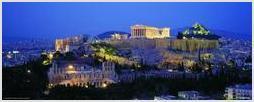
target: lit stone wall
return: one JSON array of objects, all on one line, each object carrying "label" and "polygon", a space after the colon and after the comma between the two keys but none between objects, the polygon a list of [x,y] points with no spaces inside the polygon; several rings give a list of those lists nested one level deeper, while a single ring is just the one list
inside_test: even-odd
[{"label": "lit stone wall", "polygon": [[109,43],[118,48],[122,49],[139,48],[169,48],[177,50],[186,51],[196,51],[200,49],[202,49],[201,50],[218,48],[219,44],[219,41],[217,40],[201,40],[195,39],[187,40],[169,39],[129,39],[127,40],[109,41]]},{"label": "lit stone wall", "polygon": [[118,48],[122,49],[137,48],[168,48],[170,45],[170,40],[168,39],[130,39],[126,40],[122,40],[114,41],[109,41],[109,43]]}]

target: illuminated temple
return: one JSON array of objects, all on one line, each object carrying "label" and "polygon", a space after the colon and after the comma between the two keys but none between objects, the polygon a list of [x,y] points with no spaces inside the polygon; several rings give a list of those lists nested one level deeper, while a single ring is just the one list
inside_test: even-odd
[{"label": "illuminated temple", "polygon": [[117,80],[117,75],[115,72],[115,64],[111,62],[103,62],[101,67],[93,67],[85,64],[84,61],[80,60],[76,60],[74,61],[54,61],[53,64],[48,73],[49,82],[49,86],[59,85],[72,86],[76,86],[87,87],[91,86],[100,87],[107,87],[108,84],[115,83],[119,80]]},{"label": "illuminated temple", "polygon": [[160,38],[166,38],[170,37],[170,28],[158,28],[149,26],[141,25],[133,25],[135,26],[131,26],[131,38],[145,38],[149,39]]}]

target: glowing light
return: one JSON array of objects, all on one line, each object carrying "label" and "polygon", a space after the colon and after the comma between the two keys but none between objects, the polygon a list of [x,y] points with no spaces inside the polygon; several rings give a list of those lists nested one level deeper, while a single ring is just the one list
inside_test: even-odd
[{"label": "glowing light", "polygon": [[12,57],[9,53],[7,56],[8,59],[12,58]]},{"label": "glowing light", "polygon": [[48,83],[48,88],[52,88],[53,86],[53,84],[51,82],[49,85]]},{"label": "glowing light", "polygon": [[88,57],[88,55],[84,54],[84,57]]},{"label": "glowing light", "polygon": [[85,85],[86,88],[88,88],[88,85]]},{"label": "glowing light", "polygon": [[69,65],[68,68],[70,69],[74,69],[74,66],[73,65]]},{"label": "glowing light", "polygon": [[49,56],[49,59],[53,59],[53,54],[51,53],[47,56]]},{"label": "glowing light", "polygon": [[13,51],[14,54],[19,53],[19,51]]},{"label": "glowing light", "polygon": [[71,74],[76,73],[75,69],[73,65],[68,65],[66,72],[67,73]]},{"label": "glowing light", "polygon": [[45,60],[45,62],[44,60],[42,64],[44,65],[48,65],[49,63],[49,61]]},{"label": "glowing light", "polygon": [[107,87],[107,85],[108,84],[104,83],[102,85],[103,88]]},{"label": "glowing light", "polygon": [[31,73],[31,69],[30,71],[28,68],[27,73]]}]

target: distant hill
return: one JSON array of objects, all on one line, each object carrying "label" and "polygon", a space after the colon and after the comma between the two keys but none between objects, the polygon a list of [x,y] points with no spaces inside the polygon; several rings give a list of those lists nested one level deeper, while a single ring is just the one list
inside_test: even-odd
[{"label": "distant hill", "polygon": [[212,33],[204,26],[198,23],[195,23],[193,26],[187,29],[182,32],[184,35],[211,35]]},{"label": "distant hill", "polygon": [[96,36],[100,39],[111,38],[111,34],[112,35],[117,33],[118,34],[128,34],[129,37],[130,35],[130,33],[119,31],[109,31],[105,32]]},{"label": "distant hill", "polygon": [[193,39],[191,38],[201,39],[216,40],[220,38],[221,37],[217,35],[208,30],[207,28],[202,25],[198,23],[195,23],[193,26],[186,29],[180,32],[178,32],[177,38],[180,39],[188,38]]},{"label": "distant hill", "polygon": [[[228,31],[217,29],[209,29],[209,31],[213,32],[213,33],[222,37],[234,39],[238,39],[241,40],[239,39],[244,40],[250,40],[252,39],[252,35],[250,34],[244,34],[236,33]],[[177,36],[179,32],[184,31],[186,29],[191,28],[189,27],[181,27],[183,28],[179,28],[171,29],[171,36],[175,36],[175,37]]]},{"label": "distant hill", "polygon": [[2,41],[5,42],[14,42],[26,40],[34,40],[32,38],[20,37],[4,36],[3,35]]}]

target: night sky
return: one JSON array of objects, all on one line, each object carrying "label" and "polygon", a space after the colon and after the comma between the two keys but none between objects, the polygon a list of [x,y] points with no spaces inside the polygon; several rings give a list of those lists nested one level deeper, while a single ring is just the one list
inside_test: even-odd
[{"label": "night sky", "polygon": [[130,32],[130,26],[136,24],[142,24],[160,27],[169,27],[173,29],[189,26],[196,22],[200,23],[211,29],[217,29],[243,34],[251,34],[252,27],[251,14],[251,3],[180,3],[54,3],[2,3],[3,7],[3,20],[2,18],[3,26],[3,39],[14,37],[31,38],[44,38],[49,39],[60,38],[72,35],[85,34],[96,35],[108,31],[121,31]]}]

